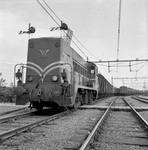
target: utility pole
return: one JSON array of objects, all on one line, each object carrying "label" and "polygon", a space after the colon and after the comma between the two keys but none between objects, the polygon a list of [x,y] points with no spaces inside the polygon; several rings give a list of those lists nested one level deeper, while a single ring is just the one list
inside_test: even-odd
[{"label": "utility pole", "polygon": [[121,0],[119,0],[119,13],[118,26],[118,37],[117,50],[117,61],[119,58],[119,49],[120,35],[120,28],[121,14]]}]

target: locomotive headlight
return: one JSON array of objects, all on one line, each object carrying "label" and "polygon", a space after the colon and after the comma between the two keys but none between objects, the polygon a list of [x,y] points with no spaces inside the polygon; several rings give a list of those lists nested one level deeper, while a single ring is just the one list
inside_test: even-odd
[{"label": "locomotive headlight", "polygon": [[55,82],[59,79],[58,78],[55,74],[53,77],[52,75],[52,81]]},{"label": "locomotive headlight", "polygon": [[33,78],[30,74],[27,78],[27,81],[31,82],[32,80],[33,82]]}]

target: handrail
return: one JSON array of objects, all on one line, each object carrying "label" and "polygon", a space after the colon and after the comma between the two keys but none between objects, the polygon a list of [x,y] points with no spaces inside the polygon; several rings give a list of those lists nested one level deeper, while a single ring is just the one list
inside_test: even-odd
[{"label": "handrail", "polygon": [[19,63],[21,64],[16,64],[14,68],[14,88],[15,86],[15,79],[16,67],[20,65],[22,68],[25,64],[26,65],[28,64]]}]

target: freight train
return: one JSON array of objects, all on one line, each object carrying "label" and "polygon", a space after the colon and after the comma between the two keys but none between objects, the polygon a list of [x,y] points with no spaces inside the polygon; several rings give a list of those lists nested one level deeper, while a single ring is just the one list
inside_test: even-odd
[{"label": "freight train", "polygon": [[36,108],[40,110],[45,106],[54,108],[61,107],[65,108],[72,107],[78,107],[81,105],[90,103],[96,99],[105,96],[109,96],[113,94],[113,86],[100,74],[98,74],[98,67],[94,63],[84,60],[70,45],[68,41],[65,37],[43,37],[41,38],[35,38],[29,39],[28,44],[28,49],[27,64],[17,64],[15,67],[15,74],[14,83],[17,77],[17,87],[15,88],[15,92],[17,96],[16,99],[16,105],[24,105],[29,102],[31,107]]},{"label": "freight train", "polygon": [[128,95],[135,95],[143,93],[142,92],[142,91],[130,88],[126,86],[122,86],[120,87],[118,92],[120,92],[117,94],[123,96]]}]

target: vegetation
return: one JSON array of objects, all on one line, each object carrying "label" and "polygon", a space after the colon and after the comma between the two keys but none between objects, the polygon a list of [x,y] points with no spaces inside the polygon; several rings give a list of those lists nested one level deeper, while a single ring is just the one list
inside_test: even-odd
[{"label": "vegetation", "polygon": [[[7,86],[6,79],[5,79],[1,77],[0,80],[0,102],[14,102],[15,101],[14,86],[12,82],[9,87]],[[2,75],[0,72],[0,77]]]}]

